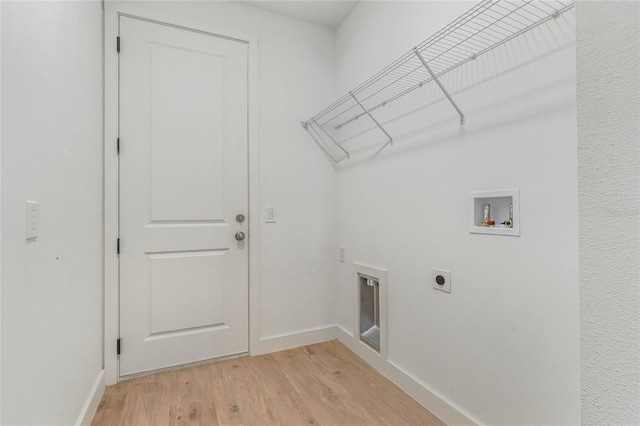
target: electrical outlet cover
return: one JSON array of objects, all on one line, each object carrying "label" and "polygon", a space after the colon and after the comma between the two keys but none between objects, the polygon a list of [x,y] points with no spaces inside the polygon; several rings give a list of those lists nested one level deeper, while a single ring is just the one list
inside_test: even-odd
[{"label": "electrical outlet cover", "polygon": [[432,284],[434,289],[448,293],[451,293],[451,272],[446,270],[439,269],[433,268],[432,280]]},{"label": "electrical outlet cover", "polygon": [[34,201],[27,201],[27,222],[26,236],[27,240],[31,240],[37,238],[39,233],[39,203]]}]

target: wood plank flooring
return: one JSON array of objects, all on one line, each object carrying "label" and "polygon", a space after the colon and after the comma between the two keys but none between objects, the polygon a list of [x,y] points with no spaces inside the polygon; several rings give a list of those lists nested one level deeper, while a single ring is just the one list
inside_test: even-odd
[{"label": "wood plank flooring", "polygon": [[239,358],[156,374],[125,381],[107,388],[92,423],[93,426],[112,425],[365,425],[444,425],[441,421],[341,344],[335,340],[328,342],[261,356]]}]

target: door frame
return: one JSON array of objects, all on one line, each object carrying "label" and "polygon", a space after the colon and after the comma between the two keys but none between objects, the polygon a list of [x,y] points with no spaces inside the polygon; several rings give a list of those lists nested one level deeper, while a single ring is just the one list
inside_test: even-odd
[{"label": "door frame", "polygon": [[[258,37],[192,20],[181,16],[174,16],[146,7],[119,1],[103,1],[104,13],[104,120],[103,161],[104,167],[103,186],[104,208],[103,214],[104,270],[103,307],[103,365],[107,386],[119,382],[119,361],[116,349],[117,340],[119,336],[119,260],[116,250],[119,231],[118,157],[116,147],[119,126],[118,117],[118,91],[119,79],[118,56],[116,49],[116,38],[119,32],[119,17],[124,15],[148,21],[159,23],[214,35],[247,43],[248,49],[248,188],[249,200],[248,223],[249,237],[248,246],[249,298],[248,302],[249,328],[249,351],[251,355],[257,354],[259,342],[259,249],[260,227],[259,192],[258,111],[257,86],[258,82],[257,53]],[[122,342],[123,350],[126,350],[126,342]],[[127,44],[123,39],[123,49]]]}]

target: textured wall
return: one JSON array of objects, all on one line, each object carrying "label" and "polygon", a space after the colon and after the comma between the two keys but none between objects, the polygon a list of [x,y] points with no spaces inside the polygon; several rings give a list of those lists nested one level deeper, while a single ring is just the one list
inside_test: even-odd
[{"label": "textured wall", "polygon": [[580,268],[582,424],[640,424],[640,359],[639,226],[639,90],[639,2],[579,2],[577,8],[578,124]]}]

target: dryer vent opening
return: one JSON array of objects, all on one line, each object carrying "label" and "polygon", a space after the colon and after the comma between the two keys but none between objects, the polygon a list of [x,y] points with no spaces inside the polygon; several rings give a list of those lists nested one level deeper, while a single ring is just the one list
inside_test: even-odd
[{"label": "dryer vent opening", "polygon": [[359,302],[360,306],[359,325],[360,340],[376,351],[380,353],[380,292],[379,279],[358,273],[358,281],[360,298]]}]

